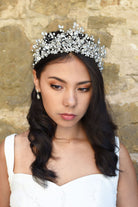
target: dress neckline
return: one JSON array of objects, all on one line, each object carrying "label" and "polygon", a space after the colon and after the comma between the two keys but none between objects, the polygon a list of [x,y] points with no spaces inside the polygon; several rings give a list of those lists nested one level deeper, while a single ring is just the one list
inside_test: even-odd
[{"label": "dress neckline", "polygon": [[[51,181],[46,181],[47,183],[51,185],[55,185],[56,187],[61,188],[65,186],[67,186],[75,183],[79,181],[81,181],[85,179],[88,179],[92,177],[95,178],[96,176],[100,177],[98,176],[103,177],[104,177],[106,176],[100,173],[94,173],[96,174],[91,174],[82,176],[74,179],[61,185],[58,184]],[[19,176],[25,176],[29,178],[30,180],[30,178],[33,179],[33,176],[31,174],[21,173],[13,173],[13,176],[16,176],[14,177]]]}]

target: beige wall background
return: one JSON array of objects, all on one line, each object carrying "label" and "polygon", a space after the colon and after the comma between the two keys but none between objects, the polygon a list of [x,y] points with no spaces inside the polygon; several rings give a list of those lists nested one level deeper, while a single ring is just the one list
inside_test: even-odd
[{"label": "beige wall background", "polygon": [[96,40],[100,37],[101,42],[107,47],[107,56],[105,60],[105,68],[103,74],[106,90],[107,98],[111,106],[114,119],[118,125],[118,134],[122,142],[126,145],[133,160],[135,166],[138,174],[138,138],[137,140],[138,133],[137,129],[138,123],[138,112],[137,108],[138,104],[138,86],[137,88],[138,76],[137,70],[138,64],[138,0],[63,0],[56,0],[52,1],[46,0],[0,0],[0,140],[4,139],[4,137],[12,133],[19,133],[27,129],[28,125],[26,120],[26,116],[30,102],[30,94],[33,86],[31,69],[32,59],[31,48],[36,39],[41,38],[41,31],[47,31],[56,30],[58,24],[63,24],[67,28],[72,27],[73,22],[75,21],[81,25],[89,34],[93,34]]}]

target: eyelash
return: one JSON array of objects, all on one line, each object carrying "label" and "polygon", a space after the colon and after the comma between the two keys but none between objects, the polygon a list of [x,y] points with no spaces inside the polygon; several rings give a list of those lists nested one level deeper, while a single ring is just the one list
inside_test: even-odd
[{"label": "eyelash", "polygon": [[89,91],[90,89],[90,87],[86,88],[78,88],[78,90],[84,93]]},{"label": "eyelash", "polygon": [[50,85],[53,89],[58,90],[62,89],[62,86],[53,84]]},{"label": "eyelash", "polygon": [[[52,84],[50,85],[53,89],[58,90],[64,89],[63,88],[63,87],[59,85]],[[84,88],[78,88],[77,90],[83,93],[88,92],[90,89],[90,87],[86,87]]]}]

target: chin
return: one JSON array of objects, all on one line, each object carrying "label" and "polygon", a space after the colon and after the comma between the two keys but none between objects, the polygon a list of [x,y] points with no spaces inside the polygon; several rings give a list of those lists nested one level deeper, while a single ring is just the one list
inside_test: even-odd
[{"label": "chin", "polygon": [[70,121],[66,121],[63,123],[58,123],[60,122],[56,123],[57,125],[57,126],[65,128],[70,128],[78,126],[78,125],[80,122],[81,121],[76,122]]}]

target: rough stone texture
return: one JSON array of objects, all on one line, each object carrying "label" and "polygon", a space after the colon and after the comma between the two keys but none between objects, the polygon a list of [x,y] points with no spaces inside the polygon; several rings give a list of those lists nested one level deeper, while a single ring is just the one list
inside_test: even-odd
[{"label": "rough stone texture", "polygon": [[101,0],[101,6],[105,6],[114,5],[119,5],[120,4],[120,0]]},{"label": "rough stone texture", "polygon": [[130,153],[131,158],[133,161],[134,167],[136,172],[137,178],[137,182],[138,180],[138,153]]},{"label": "rough stone texture", "polygon": [[136,163],[138,163],[138,153],[130,153],[131,159]]},{"label": "rough stone texture", "polygon": [[133,164],[136,172],[137,180],[138,182],[138,162],[133,161]]},{"label": "rough stone texture", "polygon": [[[105,88],[106,94],[111,94],[109,95],[116,93],[114,94],[118,93],[119,89],[118,87],[119,77],[119,70],[120,66],[116,64],[106,63],[104,65],[103,77],[105,80]],[[114,76],[113,74],[114,72]]]},{"label": "rough stone texture", "polygon": [[138,121],[137,105],[134,103],[130,103],[132,104],[126,104],[122,106],[114,105],[112,105],[113,112],[114,114],[115,120],[118,125],[119,131],[118,129],[118,134],[123,143],[125,144],[129,151],[133,152],[137,152],[138,154],[138,141],[137,137]]},{"label": "rough stone texture", "polygon": [[[135,154],[138,155],[138,146],[137,139],[138,135],[137,126],[138,120],[137,107],[138,99],[136,95],[138,92],[137,81],[138,83],[138,75],[137,71],[138,65],[138,8],[138,1],[136,0],[82,0],[67,0],[63,1],[57,0],[53,1],[43,0],[26,0],[22,1],[18,0],[1,0],[0,3],[0,58],[0,95],[0,138],[2,139],[7,135],[15,132],[18,133],[27,129],[28,125],[25,117],[28,111],[30,97],[30,93],[32,89],[31,60],[32,62],[31,51],[31,46],[35,39],[41,37],[41,32],[47,30],[45,31],[57,30],[57,24],[63,24],[67,28],[71,27],[73,22],[75,21],[85,28],[88,33],[94,35],[96,42],[99,37],[102,44],[105,44],[107,48],[107,56],[105,59],[105,69],[103,73],[105,84],[106,96],[111,106],[114,119],[118,126],[118,134],[121,140],[126,146],[131,154]],[[132,158],[135,162],[135,167],[138,175],[137,155],[135,160],[133,155]]]},{"label": "rough stone texture", "polygon": [[119,4],[124,7],[137,7],[138,9],[138,1],[132,0],[120,0]]},{"label": "rough stone texture", "polygon": [[31,79],[31,62],[30,43],[23,32],[19,27],[13,26],[7,26],[0,29],[0,55],[2,62],[1,60],[0,67],[0,95],[1,93],[0,102],[0,107],[14,107],[20,105],[25,105],[28,103],[32,86]]},{"label": "rough stone texture", "polygon": [[8,7],[13,7],[17,4],[18,0],[11,0],[13,1],[9,0],[4,1],[6,0],[0,0],[0,11],[1,11],[7,8]]},{"label": "rough stone texture", "polygon": [[138,29],[132,29],[131,31],[132,33],[130,34],[134,35],[138,35]]},{"label": "rough stone texture", "polygon": [[20,133],[28,129],[28,124],[26,118],[26,116],[28,112],[28,108],[27,106],[25,107],[20,106],[18,107],[13,108],[15,109],[4,108],[6,109],[2,108],[0,110],[0,140],[4,139],[7,135],[14,133]]},{"label": "rough stone texture", "polygon": [[54,0],[51,4],[51,2],[48,1],[50,0],[40,0],[38,1],[39,0],[35,1],[34,2],[32,5],[32,10],[34,10],[36,12],[47,15],[47,16],[55,14],[55,15],[66,16],[69,12],[71,8],[71,7],[76,5],[80,7],[84,6],[86,2],[86,0],[70,0],[72,1],[64,0],[65,1],[58,0]]},{"label": "rough stone texture", "polygon": [[13,126],[13,123],[10,124],[5,121],[0,120],[0,128],[1,126],[0,131],[1,137],[1,141],[9,134],[15,133],[18,129]]},{"label": "rough stone texture", "polygon": [[70,19],[66,19],[66,21],[64,20],[58,19],[54,19],[56,20],[51,21],[48,25],[45,30],[49,32],[50,31],[54,31],[58,30],[58,25],[64,25],[65,24],[64,30],[65,28],[65,30],[71,27],[72,27],[74,20]]},{"label": "rough stone texture", "polygon": [[35,1],[33,5],[32,6],[32,10],[34,10],[36,12],[47,15],[48,17],[48,15],[52,15],[55,14],[64,16],[69,12],[70,8],[70,1],[66,0],[63,2],[62,2],[59,0],[53,1],[52,5],[49,1],[50,0],[38,0],[40,1]]},{"label": "rough stone texture", "polygon": [[138,162],[133,162],[136,173],[137,179],[138,182]]},{"label": "rough stone texture", "polygon": [[90,16],[88,19],[88,28],[91,29],[97,29],[106,28],[111,24],[115,24],[119,25],[124,23],[127,21],[123,18],[112,17],[98,16]]},{"label": "rough stone texture", "polygon": [[110,48],[112,41],[113,36],[108,32],[97,30],[91,29],[91,31],[94,36],[95,40],[100,39],[100,40],[102,43],[104,45],[108,48]]}]

